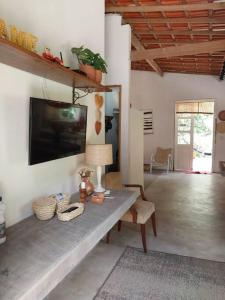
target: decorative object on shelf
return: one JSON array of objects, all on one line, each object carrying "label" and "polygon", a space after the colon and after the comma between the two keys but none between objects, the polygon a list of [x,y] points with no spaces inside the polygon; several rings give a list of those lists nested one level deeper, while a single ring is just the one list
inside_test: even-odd
[{"label": "decorative object on shelf", "polygon": [[[47,60],[40,55],[26,50],[22,47],[18,48],[16,44],[8,40],[0,38],[0,63],[7,65],[40,77],[54,81],[67,86],[72,87],[73,94],[73,98],[74,102],[78,99],[90,93],[97,91],[106,92],[110,92],[111,89],[102,85],[90,81],[86,76],[80,75],[57,64],[49,64]],[[82,92],[79,91],[82,90]]]},{"label": "decorative object on shelf", "polygon": [[87,77],[95,81],[95,75],[96,73],[94,67],[90,65],[86,64],[80,64],[80,70],[87,75]]},{"label": "decorative object on shelf", "polygon": [[107,65],[105,61],[98,52],[97,54],[94,55],[93,65],[96,71],[95,77],[95,81],[98,83],[101,83],[102,79],[102,73],[107,73]]},{"label": "decorative object on shelf", "polygon": [[101,56],[99,53],[95,53],[91,50],[87,48],[83,48],[85,47],[83,46],[79,47],[74,47],[71,49],[72,53],[76,55],[80,66],[80,70],[84,72],[87,76],[89,78],[97,82],[97,83],[101,83],[102,77],[102,73],[107,73],[107,65],[105,61]]},{"label": "decorative object on shelf", "polygon": [[103,96],[101,96],[97,94],[95,96],[96,111],[96,115],[95,130],[98,136],[101,131],[102,125],[101,119],[102,117],[101,109],[103,105],[104,101]]},{"label": "decorative object on shelf", "polygon": [[93,195],[92,194],[91,200],[93,203],[98,204],[103,204],[104,200],[104,193],[97,193]]},{"label": "decorative object on shelf", "polygon": [[[62,65],[64,65],[63,56],[62,57],[62,52],[60,52],[60,58]],[[70,67],[65,67],[68,68]]]},{"label": "decorative object on shelf", "polygon": [[46,47],[45,46],[44,51],[42,54],[43,57],[49,60],[53,61],[54,59],[53,55],[50,50],[50,49]]},{"label": "decorative object on shelf", "polygon": [[76,55],[80,66],[80,70],[86,74],[89,79],[95,80],[95,70],[93,64],[94,53],[89,49],[88,48],[84,48],[84,46],[80,46],[82,47],[74,47],[71,49],[72,53]]},{"label": "decorative object on shelf", "polygon": [[84,204],[82,203],[75,203],[68,205],[58,210],[57,211],[57,215],[59,220],[62,221],[69,221],[80,215],[84,212]]},{"label": "decorative object on shelf", "polygon": [[225,121],[225,110],[223,110],[224,111],[220,111],[218,114],[218,117],[220,121]]},{"label": "decorative object on shelf", "polygon": [[84,182],[85,184],[84,188],[85,186],[87,196],[91,195],[92,194],[94,190],[94,186],[90,180],[90,178],[92,175],[94,171],[95,170],[92,170],[88,168],[83,168],[79,171],[79,175],[81,176],[81,182]]},{"label": "decorative object on shelf", "polygon": [[102,166],[108,165],[112,164],[113,161],[112,156],[112,144],[90,144],[86,145],[86,162],[87,164],[97,166],[97,185],[95,188],[95,192],[97,193],[101,193],[105,191],[105,190],[101,185],[101,180]]},{"label": "decorative object on shelf", "polygon": [[86,201],[87,195],[86,188],[86,184],[83,180],[80,184],[80,190],[79,188],[80,196],[80,202],[83,203]]},{"label": "decorative object on shelf", "polygon": [[52,199],[56,200],[57,205],[57,209],[61,209],[68,205],[69,205],[70,201],[70,195],[67,193],[57,193],[59,194],[54,194],[49,196],[48,198],[54,198]]},{"label": "decorative object on shelf", "polygon": [[11,26],[10,27],[10,41],[30,51],[35,52],[36,46],[38,39],[33,35],[29,33],[21,31],[18,30],[15,25]]},{"label": "decorative object on shelf", "polygon": [[47,220],[51,219],[54,215],[56,210],[56,203],[57,205],[56,199],[47,197],[46,197],[34,201],[32,205],[33,210],[36,216],[39,220]]},{"label": "decorative object on shelf", "polygon": [[143,123],[144,129],[144,135],[151,134],[153,134],[153,114],[152,110],[144,110],[143,113],[144,123],[143,121],[144,125]]},{"label": "decorative object on shelf", "polygon": [[0,19],[0,38],[7,39],[8,37],[7,29],[5,21],[2,19]]},{"label": "decorative object on shelf", "polygon": [[225,122],[218,122],[216,126],[216,128],[217,132],[221,134],[225,134]]},{"label": "decorative object on shelf", "polygon": [[46,47],[44,50],[44,53],[43,51],[42,55],[44,58],[53,62],[55,62],[61,65],[63,65],[62,54],[60,51],[61,59],[57,57],[54,57],[49,48]]}]

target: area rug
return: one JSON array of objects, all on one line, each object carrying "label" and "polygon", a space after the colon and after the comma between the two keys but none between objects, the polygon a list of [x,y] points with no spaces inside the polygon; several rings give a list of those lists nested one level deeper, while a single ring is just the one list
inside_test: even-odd
[{"label": "area rug", "polygon": [[153,251],[149,251],[147,255],[140,249],[128,247],[122,255],[103,285],[95,297],[94,300],[148,300],[152,299],[157,300],[225,300],[225,263],[170,254]]}]

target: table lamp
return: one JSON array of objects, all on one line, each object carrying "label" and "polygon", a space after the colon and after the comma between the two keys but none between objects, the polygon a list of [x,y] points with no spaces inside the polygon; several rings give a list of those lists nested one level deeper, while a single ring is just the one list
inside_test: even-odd
[{"label": "table lamp", "polygon": [[92,165],[97,166],[97,185],[95,188],[95,192],[100,193],[100,192],[104,192],[105,190],[101,185],[101,180],[102,166],[109,165],[113,163],[112,154],[112,145],[110,144],[90,144],[86,145],[86,163]]}]

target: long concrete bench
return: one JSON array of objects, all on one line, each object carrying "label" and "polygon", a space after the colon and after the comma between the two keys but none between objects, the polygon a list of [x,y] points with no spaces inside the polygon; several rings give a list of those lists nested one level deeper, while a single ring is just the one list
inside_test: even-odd
[{"label": "long concrete bench", "polygon": [[[0,300],[30,300],[43,299],[92,249],[105,235],[131,206],[136,201],[137,193],[128,191],[113,191],[111,195],[114,199],[106,199],[103,205],[98,205],[88,202],[85,206],[85,210],[83,214],[69,222],[61,222],[55,217],[48,221],[38,221],[36,217],[32,216],[18,223],[7,230],[7,242],[0,246]],[[79,198],[77,194],[72,197],[73,201]]]}]

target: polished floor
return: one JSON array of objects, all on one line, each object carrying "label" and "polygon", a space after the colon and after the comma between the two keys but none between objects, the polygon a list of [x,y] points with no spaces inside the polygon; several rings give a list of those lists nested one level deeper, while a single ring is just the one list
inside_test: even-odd
[{"label": "polished floor", "polygon": [[[167,174],[145,175],[145,190],[147,198],[156,204],[158,236],[156,239],[152,233],[151,223],[148,224],[148,245],[149,249],[189,256],[225,262],[225,178],[218,174],[207,175],[175,173]],[[76,268],[53,290],[47,298],[49,300],[70,300],[74,299],[79,300],[91,300],[97,292],[105,280],[127,245],[135,247],[142,247],[140,235],[138,227],[132,224],[128,224],[123,226],[121,233],[113,231],[110,245],[105,244],[103,240],[77,268]]]}]

